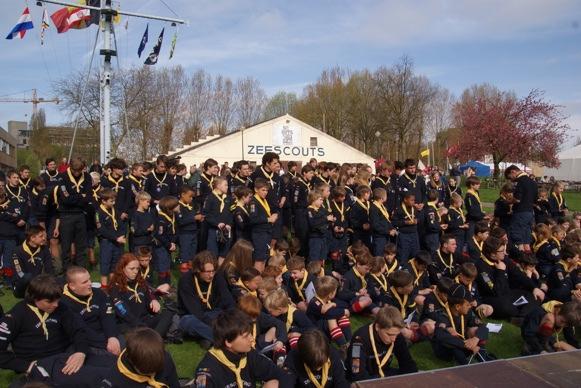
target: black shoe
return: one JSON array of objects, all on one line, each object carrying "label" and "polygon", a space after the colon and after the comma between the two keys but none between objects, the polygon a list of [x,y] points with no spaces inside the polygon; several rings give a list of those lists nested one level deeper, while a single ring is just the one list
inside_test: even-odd
[{"label": "black shoe", "polygon": [[486,349],[481,349],[478,354],[481,361],[484,362],[492,361],[497,360],[497,358],[493,353],[489,353]]},{"label": "black shoe", "polygon": [[202,339],[198,341],[198,344],[205,350],[209,350],[213,345],[214,344],[210,341],[206,339]]}]

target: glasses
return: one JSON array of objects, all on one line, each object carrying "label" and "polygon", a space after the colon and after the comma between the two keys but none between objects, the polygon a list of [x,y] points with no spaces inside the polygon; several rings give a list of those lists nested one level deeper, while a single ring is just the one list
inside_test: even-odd
[{"label": "glasses", "polygon": [[205,270],[199,272],[201,273],[214,273],[217,271],[213,269],[214,270]]}]

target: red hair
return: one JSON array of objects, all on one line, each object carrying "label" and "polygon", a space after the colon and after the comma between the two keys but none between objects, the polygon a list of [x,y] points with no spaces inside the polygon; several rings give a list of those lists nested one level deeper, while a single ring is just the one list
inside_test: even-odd
[{"label": "red hair", "polygon": [[[127,291],[127,285],[128,281],[127,277],[124,272],[124,269],[133,261],[138,261],[138,258],[132,253],[124,253],[120,258],[116,266],[113,274],[111,280],[111,287],[116,287],[120,292]],[[142,276],[140,270],[137,273],[136,281],[139,287],[143,286],[145,285],[145,281]]]}]

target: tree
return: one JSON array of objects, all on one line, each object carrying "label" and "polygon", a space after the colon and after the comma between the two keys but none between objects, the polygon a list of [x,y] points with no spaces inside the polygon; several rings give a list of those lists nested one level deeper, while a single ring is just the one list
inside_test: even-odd
[{"label": "tree", "polygon": [[233,86],[232,82],[229,78],[218,75],[214,81],[212,91],[211,108],[213,129],[219,133],[217,134],[224,135],[229,130],[234,112],[234,105]]},{"label": "tree", "polygon": [[159,71],[157,79],[157,85],[160,94],[159,109],[160,107],[159,117],[161,121],[162,131],[160,139],[161,145],[161,153],[165,154],[169,152],[174,138],[174,132],[179,122],[182,122],[181,117],[185,100],[187,80],[182,67],[178,66],[170,68],[163,68]]},{"label": "tree", "polygon": [[212,80],[210,75],[203,70],[198,70],[193,75],[190,81],[190,89],[186,101],[186,105],[188,109],[187,126],[185,131],[184,142],[186,144],[199,140],[203,130],[207,126],[210,116],[210,102],[212,90]]},{"label": "tree", "polygon": [[285,114],[293,112],[293,111],[298,99],[296,94],[291,92],[280,91],[269,99],[264,109],[263,116],[263,120],[269,120],[274,118],[279,117]]},{"label": "tree", "polygon": [[266,100],[266,94],[260,85],[260,82],[256,79],[252,77],[247,77],[237,80],[235,89],[237,120],[238,127],[242,127],[246,128],[251,126],[258,122],[262,116]]},{"label": "tree", "polygon": [[525,163],[532,161],[548,167],[556,167],[560,164],[557,155],[560,146],[565,140],[568,127],[560,107],[544,100],[544,93],[538,90],[532,90],[526,97],[519,99],[514,93],[502,91],[492,85],[485,84],[473,86],[465,91],[454,107],[454,117],[457,125],[462,131],[458,151],[461,159],[480,159],[487,155],[492,155],[495,178],[500,174],[499,164],[504,161]]},{"label": "tree", "polygon": [[426,113],[425,126],[425,135],[427,142],[432,141],[434,150],[432,157],[435,165],[442,165],[442,156],[445,160],[445,155],[449,146],[447,143],[447,137],[440,135],[452,126],[452,109],[454,105],[454,98],[447,89],[440,86],[436,86],[434,96],[429,102]]},{"label": "tree", "polygon": [[[380,139],[376,139],[375,133],[378,131],[382,133],[380,124],[378,120],[377,103],[377,91],[372,74],[369,71],[365,70],[351,75],[346,86],[348,106],[347,119],[348,126],[354,138],[365,153],[372,152],[378,152],[381,148],[381,143]],[[367,144],[372,145],[376,140],[377,142],[375,149],[367,149]]]}]

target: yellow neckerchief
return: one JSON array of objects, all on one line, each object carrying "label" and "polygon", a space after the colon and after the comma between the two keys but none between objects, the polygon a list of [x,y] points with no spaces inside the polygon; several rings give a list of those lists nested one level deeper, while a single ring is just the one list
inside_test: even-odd
[{"label": "yellow neckerchief", "polygon": [[238,203],[236,207],[236,208],[240,208],[246,215],[249,215],[248,211],[244,205],[245,204],[242,204]]},{"label": "yellow neckerchief", "polygon": [[558,194],[558,195],[554,192],[553,191],[552,195],[555,199],[558,205],[558,209],[560,210],[563,204],[564,200],[562,194]]},{"label": "yellow neckerchief", "polygon": [[320,208],[317,208],[312,205],[308,206],[308,209],[311,209],[315,211],[316,212],[318,212]]},{"label": "yellow neckerchief", "polygon": [[98,194],[101,189],[102,188],[100,184],[97,187],[93,188],[92,189],[92,194],[95,201],[97,201],[99,200],[99,196]]},{"label": "yellow neckerchief", "polygon": [[70,168],[71,167],[67,168],[67,174],[69,179],[71,183],[74,187],[78,194],[81,190],[81,185],[83,184],[85,179],[84,174],[85,173],[81,173],[80,179],[77,181],[75,177],[74,177]]},{"label": "yellow neckerchief", "polygon": [[373,204],[379,209],[381,213],[385,218],[388,222],[391,222],[389,214],[383,203],[379,201],[374,201]]},{"label": "yellow neckerchief", "polygon": [[308,278],[307,274],[304,274],[304,276],[300,284],[301,285],[297,284],[296,280],[293,280],[293,281],[295,288],[299,295],[299,296],[303,302],[304,301],[306,300],[302,290],[306,284]]},{"label": "yellow neckerchief", "polygon": [[138,292],[139,284],[136,280],[134,288],[131,288],[128,282],[127,287],[127,289],[132,292],[133,292],[135,299],[136,302],[141,303],[142,303],[142,301]]},{"label": "yellow neckerchief", "polygon": [[517,175],[516,179],[517,179],[523,176],[529,176],[525,173],[527,172],[521,172],[521,173]]},{"label": "yellow neckerchief", "polygon": [[151,175],[152,175],[154,179],[158,182],[157,187],[162,187],[168,184],[164,183],[164,182],[167,176],[167,172],[165,173],[164,174],[162,179],[161,180],[159,179],[158,178],[155,171],[153,171]]},{"label": "yellow neckerchief", "polygon": [[472,189],[468,189],[467,192],[468,193],[474,196],[480,208],[481,213],[482,211],[482,205],[480,200],[479,193],[476,191]]},{"label": "yellow neckerchief", "polygon": [[481,258],[484,262],[490,266],[494,267],[495,266],[494,262],[491,261],[482,254],[481,253]]},{"label": "yellow neckerchief", "polygon": [[210,187],[212,186],[214,180],[214,176],[212,175],[211,174],[209,179],[208,176],[205,172],[202,172],[201,177],[207,182]]},{"label": "yellow neckerchief", "polygon": [[400,309],[402,316],[402,318],[406,319],[406,307],[409,295],[405,294],[402,301],[402,299],[393,286],[392,287],[391,285],[390,290],[397,301],[400,305]]},{"label": "yellow neckerchief", "polygon": [[257,323],[258,322],[254,321],[252,327],[252,336],[254,340],[253,341],[252,345],[251,345],[254,350],[256,345],[257,331]]},{"label": "yellow neckerchief", "polygon": [[461,284],[465,286],[471,293],[472,291],[472,286],[473,282],[471,282],[466,286],[460,281],[459,276],[459,275],[455,277],[455,281],[457,284]]},{"label": "yellow neckerchief", "polygon": [[390,268],[387,263],[386,261],[386,271],[388,275],[395,271],[398,265],[398,263],[397,259],[394,258],[394,261]]},{"label": "yellow neckerchief", "polygon": [[551,240],[553,240],[556,244],[558,249],[562,248],[561,247],[561,243],[558,239],[553,236],[552,238],[551,236]]},{"label": "yellow neckerchief", "polygon": [[416,188],[417,175],[416,173],[416,177],[412,180],[410,176],[406,173],[408,172],[404,172],[404,177],[411,183],[413,188]]},{"label": "yellow neckerchief", "polygon": [[64,287],[63,291],[63,295],[67,296],[74,301],[80,304],[82,304],[86,306],[86,310],[87,312],[91,312],[91,303],[93,295],[92,293],[91,293],[86,301],[83,300],[74,295],[69,289],[67,284],[65,284]]},{"label": "yellow neckerchief", "polygon": [[236,377],[237,387],[240,388],[244,388],[244,383],[241,374],[242,370],[246,367],[247,363],[247,357],[245,356],[241,358],[238,366],[237,366],[227,358],[223,351],[215,348],[208,349],[208,352],[217,359],[220,363],[226,367],[234,373]]},{"label": "yellow neckerchief", "polygon": [[6,189],[10,194],[13,197],[17,199],[17,201],[22,202],[23,200],[22,196],[21,198],[22,186],[18,186],[18,191],[16,194],[9,188],[12,187],[8,184],[4,186],[6,187]]},{"label": "yellow neckerchief", "polygon": [[343,222],[345,221],[345,217],[344,212],[345,214],[344,206],[345,206],[343,201],[340,208],[336,201],[332,201],[333,204],[335,208],[339,213],[341,222]]},{"label": "yellow neckerchief", "polygon": [[573,270],[575,265],[573,266],[569,266],[569,264],[564,260],[560,260],[559,259],[558,264],[561,264],[566,272],[569,273]]},{"label": "yellow neckerchief", "polygon": [[187,209],[191,211],[194,208],[190,205],[185,203],[180,200],[179,203],[182,206]]},{"label": "yellow neckerchief", "polygon": [[331,363],[330,359],[326,359],[328,360],[323,364],[321,371],[321,381],[319,382],[313,373],[307,365],[303,363],[303,365],[307,374],[308,378],[316,388],[324,388],[327,384]]},{"label": "yellow neckerchief", "polygon": [[437,291],[435,291],[433,292],[434,296],[438,302],[443,308],[447,309],[449,308],[448,303],[443,301],[438,295]]},{"label": "yellow neckerchief", "polygon": [[375,360],[378,367],[380,377],[384,377],[383,367],[386,365],[390,358],[394,349],[395,341],[391,343],[385,355],[381,361],[379,358],[379,356],[375,342],[374,327],[373,329],[374,323],[370,323],[369,326],[369,335]]},{"label": "yellow neckerchief", "polygon": [[207,293],[205,298],[201,290],[198,279],[196,275],[194,275],[194,280],[195,290],[198,296],[203,303],[206,304],[207,308],[210,309],[212,308],[210,302],[212,287],[213,280],[208,285]]},{"label": "yellow neckerchief", "polygon": [[19,180],[19,184],[22,186],[27,187],[31,180],[30,176],[27,181],[26,180],[26,184],[20,177]]},{"label": "yellow neckerchief", "polygon": [[33,187],[32,189],[32,193],[34,196],[38,196],[39,193],[38,192],[36,189],[36,188]]},{"label": "yellow neckerchief", "polygon": [[142,181],[143,180],[139,179],[132,174],[129,174],[128,177],[131,181],[132,180],[138,187],[140,191],[142,188]]},{"label": "yellow neckerchief", "polygon": [[563,303],[559,301],[553,300],[542,304],[542,308],[547,312],[550,313],[554,313],[555,307],[557,306],[561,306]]},{"label": "yellow neckerchief", "polygon": [[407,206],[402,202],[401,206],[407,219],[408,219],[411,221],[415,220],[415,209],[412,205],[411,210],[411,215],[410,212],[407,210]]},{"label": "yellow neckerchief", "polygon": [[484,241],[478,243],[475,236],[473,236],[472,239],[475,244],[479,250],[482,257],[482,253]]},{"label": "yellow neckerchief", "polygon": [[433,208],[437,217],[439,223],[440,221],[441,223],[441,217],[438,211],[435,200],[434,202],[429,202],[427,203],[429,207]]},{"label": "yellow neckerchief", "polygon": [[387,180],[382,179],[382,176],[381,175],[377,175],[376,178],[377,179],[381,181],[384,186],[388,186],[386,185],[390,182],[390,178],[388,177],[387,176]]},{"label": "yellow neckerchief", "polygon": [[110,212],[109,209],[108,209],[102,204],[101,203],[100,208],[105,214],[111,218],[113,225],[114,230],[116,231],[118,228],[118,223],[116,218],[115,209],[113,208],[112,207]]},{"label": "yellow neckerchief", "polygon": [[56,204],[57,209],[59,208],[58,197],[59,186],[55,186],[53,189],[53,199],[55,206]]},{"label": "yellow neckerchief", "polygon": [[141,265],[140,268],[140,272],[143,279],[146,280],[149,274],[150,270],[150,266],[148,265],[145,271],[146,272],[141,271]]},{"label": "yellow neckerchief", "polygon": [[175,215],[172,211],[172,217],[171,217],[162,211],[161,210],[157,213],[160,215],[164,218],[169,222],[171,223],[172,228],[172,232],[174,235],[176,231],[175,228]]},{"label": "yellow neckerchief", "polygon": [[327,184],[330,184],[331,178],[329,177],[326,179],[323,175],[319,175],[319,177],[322,181],[323,182]]},{"label": "yellow neckerchief", "polygon": [[234,179],[235,179],[244,184],[246,184],[246,180],[242,179],[238,174],[239,173],[236,173],[233,178]]},{"label": "yellow neckerchief", "polygon": [[458,185],[456,185],[454,186],[454,190],[451,190],[452,185],[451,187],[448,183],[447,189],[448,187],[448,192],[450,193],[450,197],[452,193],[456,193],[458,189]]},{"label": "yellow neckerchief", "polygon": [[117,362],[117,367],[120,373],[129,379],[138,383],[147,383],[147,387],[158,388],[166,388],[169,387],[165,384],[155,380],[155,375],[143,375],[135,373],[128,369],[122,361],[122,357],[123,357],[127,349],[124,349],[119,356]]},{"label": "yellow neckerchief", "polygon": [[115,186],[114,189],[115,192],[118,192],[119,188],[119,186],[123,180],[124,178],[122,174],[117,181],[115,178],[113,178],[112,174],[109,174],[107,178],[109,182],[110,182]]},{"label": "yellow neckerchief", "polygon": [[461,326],[461,330],[460,334],[456,329],[456,325],[452,314],[448,304],[446,302],[445,308],[451,324],[453,329],[458,333],[462,339],[465,339],[465,328],[464,315],[460,315]]},{"label": "yellow neckerchief", "polygon": [[379,274],[379,276],[376,276],[376,275],[372,273],[371,275],[379,284],[382,290],[385,292],[388,290],[388,283],[386,278],[384,274],[382,273]]},{"label": "yellow neckerchief", "polygon": [[260,167],[260,168],[265,177],[266,178],[267,178],[271,186],[271,188],[274,188],[274,182],[273,180],[274,172],[272,172],[269,174],[266,172],[263,166]]},{"label": "yellow neckerchief", "polygon": [[367,288],[367,282],[364,276],[360,274],[357,270],[355,266],[352,267],[354,273],[356,277],[360,279],[362,288]]},{"label": "yellow neckerchief", "polygon": [[297,309],[293,305],[289,305],[288,308],[286,322],[286,328],[287,332],[289,331],[291,327],[294,320],[294,313]]},{"label": "yellow neckerchief", "polygon": [[29,259],[28,260],[31,264],[35,265],[35,255],[39,253],[41,249],[41,245],[40,247],[39,245],[33,253],[30,248],[25,241],[22,246],[23,246],[23,250],[29,255]]},{"label": "yellow neckerchief", "polygon": [[466,223],[466,219],[463,210],[461,208],[459,209],[453,206],[452,206],[448,209],[454,211],[458,214],[459,214],[462,220],[463,224]]},{"label": "yellow neckerchief", "polygon": [[430,180],[430,182],[433,188],[434,186],[434,189],[439,190],[441,188],[442,184],[442,182],[437,183],[433,180]]},{"label": "yellow neckerchief", "polygon": [[302,177],[299,177],[298,180],[300,183],[304,184],[307,189],[310,190],[312,189],[311,186],[310,182],[306,182]]},{"label": "yellow neckerchief", "polygon": [[369,214],[370,206],[369,202],[364,202],[362,201],[358,198],[356,198],[356,202],[364,209],[366,210],[367,214]]},{"label": "yellow neckerchief", "polygon": [[271,215],[271,210],[269,205],[266,199],[262,199],[258,194],[255,194],[254,197],[256,200],[263,208],[266,212],[268,217],[272,216]]},{"label": "yellow neckerchief", "polygon": [[51,181],[59,175],[58,171],[56,171],[55,170],[54,175],[51,175],[49,171],[47,170],[46,169],[46,173],[49,177]]},{"label": "yellow neckerchief", "polygon": [[213,195],[218,199],[220,203],[219,212],[222,213],[224,209],[225,205],[225,199],[226,195],[221,193],[215,192],[217,191],[212,191]]},{"label": "yellow neckerchief", "polygon": [[533,245],[533,251],[536,253],[544,244],[548,243],[548,240],[546,239],[544,239],[538,242]]},{"label": "yellow neckerchief", "polygon": [[45,312],[41,312],[37,307],[29,304],[26,305],[33,311],[33,313],[36,315],[40,322],[41,327],[45,336],[46,340],[48,340],[49,334],[48,329],[46,325],[46,321],[49,317],[49,313]]},{"label": "yellow neckerchief", "polygon": [[237,279],[239,280],[235,283],[237,285],[246,291],[250,294],[254,296],[257,296],[257,290],[253,291],[248,288],[241,279]]},{"label": "yellow neckerchief", "polygon": [[294,178],[298,177],[297,176],[297,173],[292,171],[288,171],[289,174]]},{"label": "yellow neckerchief", "polygon": [[332,213],[330,212],[332,211],[329,199],[328,198],[323,201],[323,205],[322,207],[327,210],[328,213]]},{"label": "yellow neckerchief", "polygon": [[419,281],[423,275],[424,273],[424,271],[418,272],[418,271],[415,264],[415,258],[408,261],[416,277],[414,281],[414,285],[417,286],[419,286]]},{"label": "yellow neckerchief", "polygon": [[438,257],[441,262],[445,267],[447,269],[452,273],[454,266],[454,260],[453,255],[451,252],[449,255],[449,264],[447,264],[443,258],[440,248],[439,250],[438,248],[437,253]]}]

